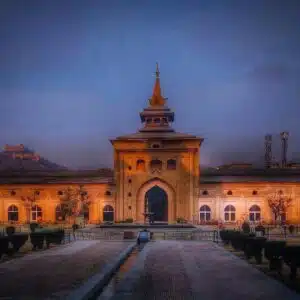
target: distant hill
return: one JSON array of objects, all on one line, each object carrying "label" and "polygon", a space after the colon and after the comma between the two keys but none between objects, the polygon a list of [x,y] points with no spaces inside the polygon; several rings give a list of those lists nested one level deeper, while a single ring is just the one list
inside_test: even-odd
[{"label": "distant hill", "polygon": [[0,152],[0,172],[19,172],[44,171],[54,171],[67,170],[67,167],[61,166],[42,157],[34,151],[25,146],[21,144],[14,146],[5,145],[5,146],[2,152]]}]

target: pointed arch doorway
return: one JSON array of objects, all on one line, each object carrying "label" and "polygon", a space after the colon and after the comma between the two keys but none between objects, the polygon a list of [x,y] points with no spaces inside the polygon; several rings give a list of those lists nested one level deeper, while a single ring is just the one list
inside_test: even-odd
[{"label": "pointed arch doorway", "polygon": [[144,223],[145,219],[144,216],[146,201],[146,193],[154,187],[156,186],[161,188],[167,195],[166,199],[168,204],[166,211],[167,211],[167,216],[168,223],[173,222],[176,220],[175,215],[176,207],[175,202],[176,204],[176,195],[173,187],[168,183],[159,178],[154,178],[149,180],[142,184],[137,193],[136,202],[136,221],[139,223]]},{"label": "pointed arch doorway", "polygon": [[145,193],[145,211],[146,211],[154,213],[154,221],[157,222],[168,222],[168,196],[165,190],[158,186],[156,185],[152,187]]}]

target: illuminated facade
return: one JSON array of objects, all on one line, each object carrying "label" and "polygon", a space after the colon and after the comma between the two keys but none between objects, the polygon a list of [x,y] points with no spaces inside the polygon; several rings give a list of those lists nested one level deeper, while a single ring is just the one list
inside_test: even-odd
[{"label": "illuminated facade", "polygon": [[[251,173],[248,177],[242,174],[234,176],[227,170],[227,174],[219,170],[212,174],[200,174],[199,162],[200,158],[200,149],[203,139],[193,135],[178,133],[171,127],[174,120],[174,112],[166,105],[166,100],[161,93],[158,67],[152,96],[149,100],[149,106],[140,113],[142,128],[137,132],[111,140],[114,153],[114,174],[98,174],[94,171],[93,176],[87,175],[65,178],[57,176],[45,177],[2,178],[0,186],[0,221],[5,222],[12,220],[23,222],[29,218],[33,221],[39,219],[52,222],[59,221],[60,192],[69,186],[83,185],[88,193],[90,201],[86,216],[92,224],[110,220],[121,221],[129,218],[139,223],[143,223],[145,211],[155,212],[155,221],[174,223],[179,217],[192,222],[218,220],[233,222],[249,219],[253,221],[263,220],[268,221],[272,219],[272,215],[267,199],[273,193],[280,190],[292,198],[292,204],[288,209],[286,216],[291,222],[298,222],[300,218],[300,177],[294,176],[274,176],[270,177],[263,171],[258,174]],[[31,197],[36,190],[35,201],[27,204],[25,200]]]}]

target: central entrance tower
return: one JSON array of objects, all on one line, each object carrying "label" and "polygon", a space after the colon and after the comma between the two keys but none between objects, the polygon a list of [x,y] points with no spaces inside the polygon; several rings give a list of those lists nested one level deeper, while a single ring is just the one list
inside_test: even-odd
[{"label": "central entrance tower", "polygon": [[193,220],[193,215],[197,213],[197,201],[199,182],[199,150],[203,139],[196,136],[176,132],[172,126],[174,119],[174,113],[167,105],[166,101],[161,92],[159,68],[156,64],[156,76],[152,95],[149,101],[149,105],[140,114],[142,128],[137,132],[129,135],[121,136],[111,141],[114,148],[114,166],[116,186],[116,220],[120,221],[131,217],[136,222],[144,222],[145,204],[155,210],[155,220],[160,221],[176,222],[176,218],[181,217],[189,221]]}]

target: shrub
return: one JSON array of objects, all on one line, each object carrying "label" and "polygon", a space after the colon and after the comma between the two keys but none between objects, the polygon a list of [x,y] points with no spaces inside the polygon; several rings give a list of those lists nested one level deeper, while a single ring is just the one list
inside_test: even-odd
[{"label": "shrub", "polygon": [[64,238],[64,230],[54,230],[52,231],[44,232],[45,236],[45,237],[47,248],[49,248],[50,244],[54,244],[58,245],[63,243],[62,242]]},{"label": "shrub", "polygon": [[35,231],[39,226],[39,224],[34,222],[32,223],[30,223],[30,230],[31,232],[35,232]]},{"label": "shrub", "polygon": [[79,225],[77,224],[73,224],[72,227],[73,231],[75,231],[79,229]]},{"label": "shrub", "polygon": [[249,223],[245,221],[242,225],[242,230],[245,234],[249,234],[251,230],[250,231],[250,227]]},{"label": "shrub", "polygon": [[1,258],[3,254],[8,252],[9,242],[9,238],[6,236],[1,236],[0,239],[0,258]]},{"label": "shrub", "polygon": [[128,218],[124,220],[124,223],[133,223],[133,218]]},{"label": "shrub", "polygon": [[294,225],[290,225],[289,224],[288,229],[291,235],[292,234],[295,232],[295,226]]},{"label": "shrub", "polygon": [[250,257],[255,257],[256,262],[257,264],[261,264],[262,262],[262,251],[266,242],[266,238],[264,237],[251,237],[251,236],[247,238],[247,241],[245,249],[245,254],[248,259],[252,258]]},{"label": "shrub", "polygon": [[280,272],[281,272],[282,266],[282,259],[284,251],[285,245],[286,247],[286,242],[284,241],[266,241],[265,246],[265,256],[269,261],[269,266],[270,270],[277,270]]},{"label": "shrub", "polygon": [[6,234],[9,236],[13,235],[15,232],[15,227],[13,226],[10,226],[6,227]]},{"label": "shrub", "polygon": [[283,255],[283,259],[286,264],[290,267],[290,279],[292,280],[296,279],[297,275],[297,268],[300,268],[300,246],[293,245],[291,246],[287,246],[284,248]]},{"label": "shrub", "polygon": [[21,247],[25,244],[28,239],[28,234],[26,233],[19,233],[12,235],[10,238],[10,240],[13,246],[14,252],[18,252]]},{"label": "shrub", "polygon": [[45,236],[43,232],[32,232],[30,235],[30,239],[33,246],[33,250],[39,249],[43,249],[44,241],[44,236]]},{"label": "shrub", "polygon": [[182,217],[178,217],[176,220],[177,223],[179,224],[183,224],[187,223],[187,220]]},{"label": "shrub", "polygon": [[220,230],[220,236],[224,244],[229,244],[229,243],[231,240],[233,230],[226,230],[222,229],[224,230]]}]

